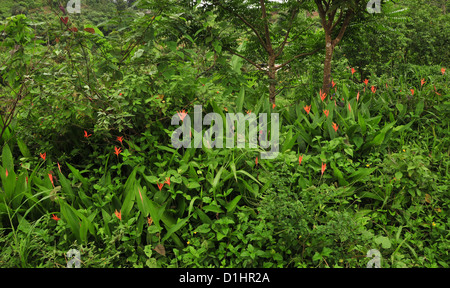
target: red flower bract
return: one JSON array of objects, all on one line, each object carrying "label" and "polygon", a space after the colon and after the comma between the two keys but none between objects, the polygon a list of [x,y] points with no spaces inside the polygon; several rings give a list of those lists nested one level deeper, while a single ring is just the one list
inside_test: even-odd
[{"label": "red flower bract", "polygon": [[178,115],[181,120],[182,121],[183,121],[187,114],[184,109],[183,111],[182,109],[182,111],[177,112]]},{"label": "red flower bract", "polygon": [[322,163],[321,174],[323,175],[324,172],[326,168],[326,163]]},{"label": "red flower bract", "polygon": [[46,152],[42,153],[40,153],[40,157],[45,161],[46,157]]},{"label": "red flower bract", "polygon": [[115,152],[114,152],[117,156],[122,152],[121,148],[115,147]]},{"label": "red flower bract", "polygon": [[51,182],[53,187],[54,187],[54,183],[52,174],[50,173],[49,172],[48,176]]},{"label": "red flower bract", "polygon": [[308,114],[309,114],[311,109],[311,105],[307,106],[305,106],[304,109],[307,113]]},{"label": "red flower bract", "polygon": [[118,213],[117,208],[114,213],[115,213],[116,217],[120,219],[118,220],[121,220],[121,212],[119,212]]},{"label": "red flower bract", "polygon": [[332,126],[335,131],[336,133],[338,129],[338,125],[336,123],[332,123]]}]

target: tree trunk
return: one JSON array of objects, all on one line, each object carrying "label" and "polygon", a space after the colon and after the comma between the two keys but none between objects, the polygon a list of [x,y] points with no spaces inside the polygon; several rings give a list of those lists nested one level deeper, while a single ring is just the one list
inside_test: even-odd
[{"label": "tree trunk", "polygon": [[277,79],[276,75],[275,60],[275,55],[269,55],[268,67],[269,87],[269,96],[270,102],[271,104],[275,104],[276,92]]},{"label": "tree trunk", "polygon": [[334,46],[332,43],[331,37],[330,33],[326,32],[326,43],[324,67],[323,84],[322,89],[322,93],[326,93],[327,95],[329,94],[331,79],[331,65],[334,48]]}]

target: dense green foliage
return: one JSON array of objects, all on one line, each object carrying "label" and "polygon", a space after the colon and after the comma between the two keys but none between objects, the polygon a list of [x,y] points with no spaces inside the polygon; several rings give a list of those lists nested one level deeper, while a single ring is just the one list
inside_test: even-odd
[{"label": "dense green foliage", "polygon": [[[3,1],[0,9],[0,182],[0,267],[66,267],[66,252],[73,247],[81,252],[82,267],[367,267],[369,249],[378,249],[382,255],[382,267],[449,267],[450,193],[450,85],[449,54],[450,16],[448,1],[384,1],[381,15],[362,13],[353,19],[333,57],[331,93],[321,98],[324,49],[290,62],[277,73],[277,97],[275,106],[270,105],[268,87],[271,79],[253,64],[267,60],[257,41],[239,16],[260,12],[240,4],[235,14],[210,4],[202,6],[193,1],[163,1],[143,0],[122,2],[82,0],[81,14],[63,14],[58,1]],[[203,113],[280,113],[280,153],[276,159],[260,159],[261,148],[173,148],[170,135],[178,127],[171,124],[171,118],[184,110],[193,119],[194,105],[203,105]],[[297,7],[295,1],[267,5],[273,12],[270,27],[274,43],[280,44],[290,24],[289,10],[296,6],[299,11],[293,22],[286,46],[279,58],[281,64],[305,51],[323,48],[323,32],[314,11],[314,1],[305,1]]]}]

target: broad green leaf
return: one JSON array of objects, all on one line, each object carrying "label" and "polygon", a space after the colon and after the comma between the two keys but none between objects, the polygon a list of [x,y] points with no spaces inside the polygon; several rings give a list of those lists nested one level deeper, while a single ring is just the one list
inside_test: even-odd
[{"label": "broad green leaf", "polygon": [[13,172],[14,171],[14,167],[12,154],[10,149],[8,145],[7,144],[3,146],[2,153],[2,166],[7,169],[9,173]]},{"label": "broad green leaf", "polygon": [[71,230],[73,234],[74,234],[78,241],[81,241],[80,232],[80,221],[75,212],[74,212],[72,207],[64,202],[65,201],[60,201],[60,207],[63,220],[64,220],[68,223]]},{"label": "broad green leaf", "polygon": [[82,176],[79,170],[72,166],[68,163],[65,164],[69,167],[69,168],[75,177],[77,179],[82,183],[84,188],[87,189],[89,185],[87,179]]},{"label": "broad green leaf", "polygon": [[242,195],[239,195],[237,196],[226,205],[225,207],[227,210],[227,212],[233,212],[233,211],[241,198],[242,198]]},{"label": "broad green leaf", "polygon": [[236,113],[238,113],[242,112],[244,99],[245,97],[245,88],[243,85],[240,90],[239,94],[237,98],[236,105]]},{"label": "broad green leaf", "polygon": [[28,148],[24,142],[19,138],[17,138],[17,142],[19,149],[24,157],[31,157],[31,154]]}]

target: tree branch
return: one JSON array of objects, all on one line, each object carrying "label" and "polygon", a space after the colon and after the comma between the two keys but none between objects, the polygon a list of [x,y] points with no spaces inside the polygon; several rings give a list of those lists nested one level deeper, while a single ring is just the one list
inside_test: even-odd
[{"label": "tree branch", "polygon": [[225,49],[232,54],[237,56],[245,60],[254,66],[259,70],[267,73],[267,71],[263,69],[260,65],[256,64],[255,62],[240,54],[231,50],[232,49],[226,48]]},{"label": "tree branch", "polygon": [[282,68],[294,60],[301,57],[311,55],[315,53],[321,49],[319,48],[318,48],[314,50],[314,51],[302,53],[295,56],[289,60],[282,64],[276,67],[275,69],[278,70]]},{"label": "tree branch", "polygon": [[273,50],[270,38],[270,34],[268,24],[267,14],[264,1],[266,0],[260,0],[261,9],[263,22],[264,22],[264,29],[266,41],[266,46],[267,44],[266,51],[270,54],[274,53],[273,52]]},{"label": "tree branch", "polygon": [[289,27],[287,31],[284,39],[277,50],[276,55],[276,57],[279,57],[283,50],[287,42],[288,37],[293,26],[293,22],[295,17],[298,13],[298,9],[296,7],[292,12],[291,16],[290,21]]},{"label": "tree branch", "polygon": [[344,14],[344,13],[341,8],[339,15],[339,16],[335,23],[332,25],[331,30],[332,31],[333,31],[336,25],[341,21],[342,17]]},{"label": "tree branch", "polygon": [[267,48],[266,44],[255,27],[250,23],[242,16],[225,6],[219,1],[217,4],[221,7],[237,17],[247,26],[250,28],[257,37],[262,45],[266,51],[268,51]]},{"label": "tree branch", "polygon": [[349,24],[351,19],[353,16],[353,12],[354,11],[350,10],[346,12],[346,14],[343,25],[342,25],[337,37],[333,40],[332,39],[332,43],[333,47],[337,45],[342,38],[345,32],[345,31]]}]

